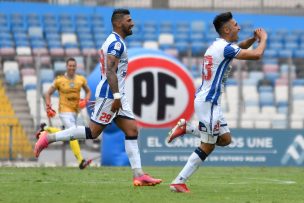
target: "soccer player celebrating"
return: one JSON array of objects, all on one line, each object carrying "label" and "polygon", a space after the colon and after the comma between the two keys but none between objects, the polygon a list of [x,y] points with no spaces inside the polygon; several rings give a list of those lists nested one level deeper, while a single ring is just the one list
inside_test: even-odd
[{"label": "soccer player celebrating", "polygon": [[[202,76],[202,83],[197,92],[194,102],[195,112],[199,120],[199,126],[193,126],[184,119],[180,119],[176,126],[168,133],[168,142],[172,141],[176,138],[188,133],[201,138],[201,144],[190,156],[186,164],[180,173],[173,181],[170,186],[170,190],[177,192],[190,192],[185,183],[192,174],[198,169],[201,164],[214,149],[215,145],[222,146],[226,146],[230,144],[231,140],[231,135],[226,121],[221,110],[220,99],[224,81],[226,81],[230,67],[229,65],[233,58],[244,60],[257,60],[261,58],[264,52],[266,46],[267,34],[263,29],[259,28],[254,30],[253,37],[236,44],[240,27],[230,12],[218,14],[214,19],[213,24],[220,37],[216,39],[206,51],[203,59]],[[252,50],[247,49],[257,40],[259,43],[257,48]]]},{"label": "soccer player celebrating", "polygon": [[[56,110],[52,109],[51,102],[51,96],[57,89],[59,93],[59,116],[64,128],[66,129],[68,128],[75,127],[77,123],[77,116],[80,109],[85,107],[90,98],[91,94],[90,90],[87,84],[87,80],[83,76],[76,74],[77,64],[75,58],[68,58],[66,61],[66,71],[64,75],[57,76],[52,85],[48,90],[45,96],[47,116],[50,118],[54,117],[56,114]],[[80,169],[83,169],[90,164],[91,160],[87,160],[83,159],[80,148],[78,140],[70,140],[70,146],[73,153],[78,161]],[[40,129],[36,135],[38,140],[41,131],[55,132],[60,131],[60,129],[48,126],[44,123],[40,124]],[[86,94],[84,99],[80,99],[80,92],[82,88],[84,89]]]},{"label": "soccer player celebrating", "polygon": [[37,158],[41,151],[46,148],[49,144],[57,141],[61,141],[79,139],[96,139],[107,125],[114,121],[117,125],[125,134],[125,149],[128,156],[133,173],[133,182],[134,186],[147,186],[159,184],[163,181],[160,179],[156,179],[143,172],[141,162],[137,139],[138,135],[138,129],[132,112],[125,95],[125,81],[128,65],[127,47],[126,46],[124,40],[127,36],[131,35],[134,24],[128,9],[115,9],[112,14],[111,22],[112,22],[113,31],[108,37],[102,46],[100,52],[101,80],[97,86],[95,95],[96,101],[89,126],[89,128],[82,126],[75,127],[49,135],[47,132],[42,132],[40,138],[37,142],[34,151]]}]

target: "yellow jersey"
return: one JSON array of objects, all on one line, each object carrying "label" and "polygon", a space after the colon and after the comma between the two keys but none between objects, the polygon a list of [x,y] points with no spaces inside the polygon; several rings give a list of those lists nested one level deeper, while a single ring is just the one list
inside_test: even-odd
[{"label": "yellow jersey", "polygon": [[76,76],[72,79],[67,78],[65,75],[59,75],[61,76],[57,76],[53,83],[53,86],[58,90],[59,94],[59,112],[73,112],[78,113],[79,109],[78,104],[79,106],[80,94],[81,88],[87,85],[87,81],[83,76],[79,75],[74,75]]}]

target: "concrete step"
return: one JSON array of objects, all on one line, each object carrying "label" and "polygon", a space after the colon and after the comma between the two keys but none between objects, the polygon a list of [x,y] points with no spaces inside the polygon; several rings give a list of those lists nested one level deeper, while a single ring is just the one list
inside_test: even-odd
[{"label": "concrete step", "polygon": [[27,105],[27,103],[19,103],[19,105],[16,105],[12,104],[14,108],[15,112],[29,113],[28,114],[30,113],[29,108]]}]

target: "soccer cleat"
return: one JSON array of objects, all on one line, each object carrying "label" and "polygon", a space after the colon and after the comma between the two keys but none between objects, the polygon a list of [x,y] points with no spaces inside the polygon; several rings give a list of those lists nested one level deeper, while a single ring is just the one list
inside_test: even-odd
[{"label": "soccer cleat", "polygon": [[91,164],[92,160],[92,159],[87,160],[87,162],[84,158],[79,165],[79,167],[81,170],[86,168],[87,166]]},{"label": "soccer cleat", "polygon": [[42,131],[43,133],[44,129],[47,125],[46,123],[41,123],[38,130],[37,131],[35,135],[36,139],[38,140],[41,133]]},{"label": "soccer cleat", "polygon": [[183,193],[188,193],[191,191],[187,188],[186,184],[182,183],[178,184],[170,184],[170,190],[174,192]]},{"label": "soccer cleat", "polygon": [[41,134],[38,140],[35,145],[34,152],[36,158],[38,158],[41,151],[49,146],[48,145],[47,133],[48,132],[44,131],[39,134]]},{"label": "soccer cleat", "polygon": [[133,178],[133,185],[136,186],[154,186],[161,183],[163,181],[160,179],[156,179],[152,177],[147,174],[146,174],[142,175],[143,176]]},{"label": "soccer cleat", "polygon": [[168,133],[167,142],[170,143],[176,138],[184,135],[185,133],[186,135],[186,120],[184,119],[180,119],[174,128]]}]

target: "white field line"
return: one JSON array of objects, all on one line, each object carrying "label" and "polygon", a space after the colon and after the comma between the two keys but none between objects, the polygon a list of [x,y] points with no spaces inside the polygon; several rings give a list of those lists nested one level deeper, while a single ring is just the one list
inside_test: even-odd
[{"label": "white field line", "polygon": [[[270,179],[258,178],[246,178],[249,180],[255,180],[254,184],[255,183],[264,184],[288,184],[286,185],[293,184],[297,184],[297,182],[289,180]],[[232,185],[243,184],[249,184],[254,182],[251,181],[242,181],[238,182],[233,182],[227,183]]]}]

